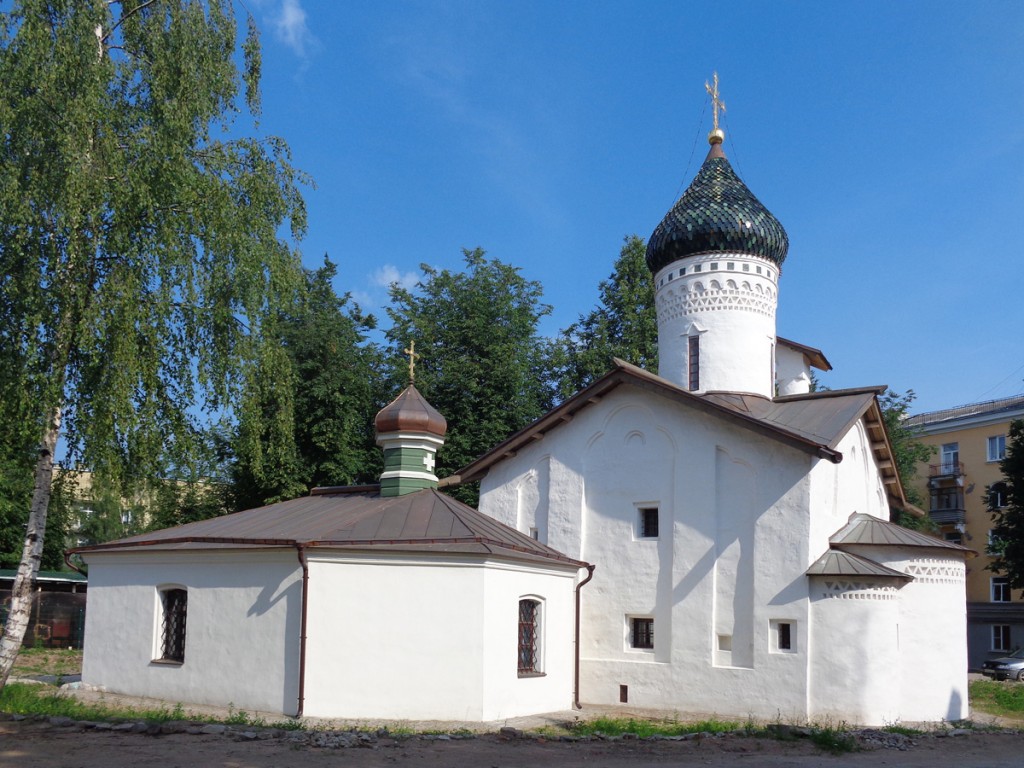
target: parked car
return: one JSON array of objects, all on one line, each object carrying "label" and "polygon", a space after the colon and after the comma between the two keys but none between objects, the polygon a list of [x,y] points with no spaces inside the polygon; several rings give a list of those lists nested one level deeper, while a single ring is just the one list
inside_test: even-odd
[{"label": "parked car", "polygon": [[982,675],[998,680],[1007,679],[1013,679],[1024,682],[1024,648],[1019,648],[1007,656],[985,661],[982,666]]}]

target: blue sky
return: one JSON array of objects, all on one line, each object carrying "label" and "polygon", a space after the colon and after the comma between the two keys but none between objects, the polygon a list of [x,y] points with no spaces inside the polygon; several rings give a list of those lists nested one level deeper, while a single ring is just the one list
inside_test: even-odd
[{"label": "blue sky", "polygon": [[326,252],[340,266],[337,286],[383,317],[388,281],[415,282],[420,263],[459,270],[462,249],[478,246],[542,283],[553,312],[541,329],[550,336],[596,305],[598,282],[609,275],[624,235],[648,236],[692,178],[706,154],[711,115],[703,84],[717,70],[725,104],[726,154],[745,182],[787,228],[791,247],[780,279],[779,335],[823,349],[836,370],[821,378],[831,388],[879,384],[917,392],[916,412],[1024,392],[1024,10],[1020,0],[955,2],[579,2],[335,2],[331,0],[248,0],[264,35],[264,104],[260,130],[286,138],[297,166],[313,175],[317,188],[306,190],[310,231],[300,246],[307,266],[316,266]]}]

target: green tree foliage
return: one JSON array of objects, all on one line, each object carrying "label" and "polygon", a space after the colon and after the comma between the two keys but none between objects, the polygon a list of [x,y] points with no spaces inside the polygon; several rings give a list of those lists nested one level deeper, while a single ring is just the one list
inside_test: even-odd
[{"label": "green tree foliage", "polygon": [[658,369],[658,335],[653,278],[646,264],[646,244],[637,234],[626,237],[611,275],[599,284],[599,305],[563,332],[555,363],[558,370],[558,393],[561,400],[570,396],[610,370],[613,356],[656,373]]},{"label": "green tree foliage", "polygon": [[277,297],[287,297],[301,277],[297,256],[278,234],[285,227],[298,238],[306,225],[298,173],[291,168],[287,148],[281,140],[241,138],[231,124],[246,106],[251,114],[258,109],[259,48],[252,22],[240,55],[232,0],[21,0],[0,16],[0,363],[16,360],[20,387],[33,407],[27,422],[35,428],[33,492],[12,609],[0,646],[0,683],[6,680],[27,624],[27,603],[40,559],[51,493],[53,459],[59,437],[64,437],[70,458],[116,487],[134,478],[158,477],[165,467],[188,467],[201,443],[192,406],[201,401],[213,412],[229,407],[241,365],[261,347],[265,319],[275,317]]},{"label": "green tree foliage", "polygon": [[[332,286],[337,267],[327,259],[321,268],[306,273],[304,286],[293,305],[284,309],[275,324],[277,343],[268,346],[267,355],[249,372],[234,442],[235,462],[231,470],[234,509],[245,509],[302,495],[315,486],[374,482],[379,475],[382,458],[374,440],[373,417],[383,398],[382,355],[379,348],[367,342],[366,332],[375,326],[374,316],[365,316],[347,295],[339,297]],[[286,387],[268,385],[271,379],[287,381]]]},{"label": "green tree foliage", "polygon": [[165,481],[156,484],[148,500],[149,530],[158,530],[216,517],[225,514],[228,510],[225,506],[227,491],[224,485],[208,478],[199,481],[193,480],[185,482]]},{"label": "green tree foliage", "polygon": [[994,557],[988,568],[1007,577],[1011,588],[1024,589],[1024,419],[1011,422],[1007,438],[1006,451],[1000,465],[1005,485],[1001,506],[996,506],[996,501],[990,491],[987,498],[994,522],[989,552]]},{"label": "green tree foliage", "polygon": [[[437,476],[448,476],[545,412],[551,403],[551,391],[547,385],[545,348],[538,333],[538,322],[551,308],[541,302],[542,288],[538,282],[526,280],[517,268],[486,258],[482,249],[464,250],[466,268],[463,272],[440,271],[422,264],[423,277],[414,292],[395,285],[391,287],[391,305],[387,311],[394,324],[386,336],[392,342],[395,390],[408,384],[408,360],[402,353],[413,339],[419,356],[415,369],[415,386],[448,421],[446,443],[438,453]],[[452,493],[468,503],[476,503],[476,488],[458,488]]]},{"label": "green tree foliage", "polygon": [[[880,397],[880,404],[885,425],[893,452],[894,460],[907,502],[921,508],[926,502],[915,482],[918,464],[927,461],[935,451],[934,447],[922,443],[918,438],[918,431],[906,423],[910,407],[916,396],[912,389],[901,395],[890,388]],[[911,515],[902,510],[895,510],[893,516],[893,521],[905,527],[931,532],[937,529],[928,517],[920,518]]]}]

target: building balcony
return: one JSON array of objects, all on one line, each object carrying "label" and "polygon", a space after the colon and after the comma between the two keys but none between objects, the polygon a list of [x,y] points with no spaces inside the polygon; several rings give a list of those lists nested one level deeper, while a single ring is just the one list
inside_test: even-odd
[{"label": "building balcony", "polygon": [[928,512],[929,518],[937,525],[943,526],[946,525],[961,525],[965,523],[965,509],[947,509],[933,509]]},{"label": "building balcony", "polygon": [[962,462],[956,462],[951,461],[929,465],[929,478],[951,478],[962,477],[964,474],[964,466]]}]

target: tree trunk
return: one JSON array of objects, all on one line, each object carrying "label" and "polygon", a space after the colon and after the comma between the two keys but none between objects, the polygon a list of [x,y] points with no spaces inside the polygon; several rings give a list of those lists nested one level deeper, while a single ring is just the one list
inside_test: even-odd
[{"label": "tree trunk", "polygon": [[54,454],[60,430],[61,410],[58,405],[48,416],[47,426],[40,445],[35,471],[35,482],[22,557],[12,589],[10,608],[0,643],[0,691],[5,686],[24,639],[30,619],[34,591],[42,555],[47,514],[52,490]]}]

